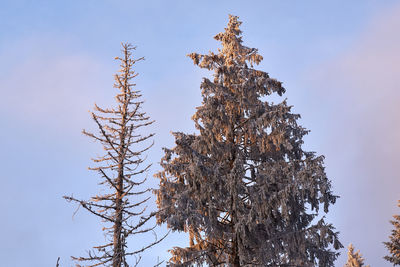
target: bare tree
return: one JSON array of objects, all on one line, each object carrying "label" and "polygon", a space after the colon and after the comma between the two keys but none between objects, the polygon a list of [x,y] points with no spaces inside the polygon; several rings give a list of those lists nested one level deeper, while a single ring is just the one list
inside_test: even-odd
[{"label": "bare tree", "polygon": [[94,247],[86,257],[71,257],[77,262],[87,262],[88,266],[111,266],[115,267],[128,266],[127,256],[137,255],[135,265],[140,261],[140,253],[146,249],[160,242],[165,236],[158,240],[156,236],[154,241],[138,250],[134,251],[128,251],[127,242],[128,237],[153,231],[154,227],[148,227],[146,223],[155,216],[155,212],[146,213],[146,202],[151,198],[148,194],[152,190],[143,186],[147,178],[146,174],[152,164],[144,164],[145,159],[143,155],[153,144],[151,140],[154,134],[143,135],[138,131],[154,122],[142,110],[143,101],[140,100],[141,94],[139,90],[134,90],[135,85],[131,80],[138,75],[133,69],[133,65],[144,58],[133,59],[132,52],[135,48],[131,44],[127,43],[122,45],[123,56],[115,59],[120,61],[120,68],[119,73],[115,75],[115,86],[119,91],[115,98],[117,103],[116,107],[104,109],[94,105],[95,112],[90,113],[99,130],[97,134],[83,130],[84,134],[101,143],[105,152],[104,156],[94,159],[96,166],[88,169],[98,172],[102,178],[101,184],[109,190],[105,194],[93,196],[90,200],[80,200],[70,196],[64,196],[64,198],[77,203],[91,213],[101,218],[105,225],[102,229],[106,232],[107,243]]},{"label": "bare tree", "polygon": [[[390,254],[389,255],[384,257],[384,259],[390,262],[395,266],[400,264],[400,215],[394,215],[394,220],[390,221],[394,228],[392,232],[391,236],[389,236],[390,241],[388,242],[384,242],[385,247],[387,248]],[[400,199],[398,202],[398,207],[400,207]]]},{"label": "bare tree", "polygon": [[285,100],[275,105],[270,98],[274,94],[281,96],[285,93],[282,83],[270,77],[266,72],[254,69],[253,65],[259,64],[262,58],[256,49],[243,46],[239,18],[232,15],[224,32],[213,37],[223,45],[217,52],[204,55],[193,53],[189,55],[197,66],[214,71],[212,79],[204,78],[201,86],[203,101],[193,117],[198,134],[174,133],[176,146],[171,149],[165,149],[165,155],[161,163],[163,170],[156,175],[160,180],[160,188],[157,192],[157,202],[160,210],[157,216],[158,223],[166,223],[171,230],[189,232],[189,247],[175,247],[172,251],[171,265],[192,266],[206,264],[214,266],[332,266],[338,254],[336,250],[342,246],[332,225],[325,222],[323,215],[338,197],[332,193],[330,182],[324,170],[323,157],[302,149],[303,137],[309,132],[298,124],[299,114],[293,114]]}]

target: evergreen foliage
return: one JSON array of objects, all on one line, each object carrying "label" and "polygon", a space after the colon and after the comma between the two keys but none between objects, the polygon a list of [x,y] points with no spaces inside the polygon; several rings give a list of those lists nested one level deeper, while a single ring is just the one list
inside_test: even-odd
[{"label": "evergreen foliage", "polygon": [[[390,221],[394,228],[392,232],[391,236],[389,236],[390,241],[388,242],[384,242],[384,243],[390,254],[389,256],[385,256],[384,259],[390,262],[395,266],[400,264],[400,215],[394,215],[394,220]],[[400,207],[400,199],[398,202],[398,207]]]},{"label": "evergreen foliage", "polygon": [[267,98],[273,94],[281,96],[286,92],[282,83],[270,77],[267,73],[253,68],[263,59],[256,49],[243,46],[239,18],[231,15],[225,32],[217,34],[214,38],[222,43],[222,48],[207,55],[193,53],[189,56],[197,66],[214,72],[213,79],[204,78],[201,84],[203,101],[193,117],[198,134],[174,133],[176,146],[170,150],[166,148],[161,163],[163,170],[156,175],[160,180],[160,188],[156,191],[159,210],[157,217],[158,223],[166,223],[171,230],[189,232],[190,247],[171,249],[170,265],[189,266],[206,264],[213,266],[332,266],[338,254],[334,251],[342,247],[333,226],[323,219],[320,208],[326,213],[330,205],[335,203],[337,196],[333,195],[330,182],[325,173],[323,163],[324,157],[302,150],[303,136],[309,132],[297,123],[300,115],[291,113],[291,108],[285,100],[276,105]]},{"label": "evergreen foliage", "polygon": [[365,266],[364,263],[364,258],[363,260],[361,253],[360,255],[360,251],[354,252],[354,248],[352,244],[351,243],[348,247],[348,258],[346,264],[345,263],[344,267],[369,267],[369,265]]}]

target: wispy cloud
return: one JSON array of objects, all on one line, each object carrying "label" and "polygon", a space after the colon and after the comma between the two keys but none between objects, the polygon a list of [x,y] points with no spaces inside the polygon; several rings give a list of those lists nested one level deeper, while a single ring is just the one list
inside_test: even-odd
[{"label": "wispy cloud", "polygon": [[98,60],[82,52],[78,52],[61,41],[54,39],[27,38],[18,42],[12,48],[8,47],[7,51],[0,53],[3,62],[0,77],[0,87],[2,92],[0,110],[4,119],[30,124],[49,130],[53,128],[67,131],[72,127],[75,132],[77,127],[82,127],[89,117],[85,111],[89,110],[95,101],[104,98],[108,91],[112,91],[112,75],[105,75],[105,66]]},{"label": "wispy cloud", "polygon": [[400,199],[400,180],[398,168],[400,164],[400,61],[400,5],[397,6],[375,17],[364,31],[348,50],[333,61],[319,67],[307,81],[313,83],[315,102],[315,108],[320,110],[319,119],[325,118],[323,133],[325,133],[329,141],[328,170],[332,175],[337,191],[342,197],[337,206],[338,226],[342,228],[342,239],[346,244],[352,242],[358,246],[372,266],[384,266],[385,262],[381,258],[386,252],[381,243],[386,240],[390,227],[388,221],[394,212],[399,212],[396,208],[396,199]]}]

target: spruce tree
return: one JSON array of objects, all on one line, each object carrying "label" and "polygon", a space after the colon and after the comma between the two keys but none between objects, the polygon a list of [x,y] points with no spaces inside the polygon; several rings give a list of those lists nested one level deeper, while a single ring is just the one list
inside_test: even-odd
[{"label": "spruce tree", "polygon": [[268,99],[272,94],[284,95],[285,90],[281,82],[269,77],[268,73],[252,68],[263,60],[257,49],[243,46],[240,27],[241,23],[236,16],[229,16],[229,22],[225,32],[217,34],[214,38],[221,42],[222,46],[217,53],[202,55],[195,53],[189,55],[194,64],[214,72],[213,79],[204,78],[201,84],[203,101],[192,118],[198,131],[196,134],[174,133],[176,146],[171,149],[164,148],[165,154],[161,162],[163,170],[156,175],[160,180],[160,188],[156,191],[159,210],[157,217],[158,224],[164,223],[174,231],[186,231],[189,235],[189,247],[172,249],[171,265],[188,266],[206,264],[214,266],[332,266],[337,254],[331,247],[338,249],[342,246],[332,225],[325,222],[320,210],[322,205],[324,213],[336,199],[331,190],[331,185],[324,171],[323,156],[302,150],[303,136],[309,132],[297,123],[300,115],[291,113],[291,107],[285,101],[275,104]]},{"label": "spruce tree", "polygon": [[[395,266],[396,265],[400,265],[400,215],[394,215],[394,220],[390,221],[394,228],[392,232],[391,236],[389,236],[390,241],[388,242],[384,242],[384,244],[388,250],[390,254],[389,256],[385,256],[384,259],[390,262]],[[398,207],[400,207],[400,199],[398,202]]]},{"label": "spruce tree", "polygon": [[360,255],[360,251],[354,252],[354,248],[352,244],[351,243],[348,247],[348,258],[346,264],[345,263],[344,267],[369,267],[369,265],[365,266],[364,263],[364,258],[363,260],[361,253]]},{"label": "spruce tree", "polygon": [[150,198],[149,193],[151,189],[145,187],[146,173],[152,164],[144,164],[145,158],[144,154],[153,144],[151,140],[154,134],[143,135],[140,133],[141,129],[153,123],[142,109],[141,92],[134,89],[135,84],[131,80],[138,75],[133,69],[133,65],[137,62],[143,60],[143,58],[134,59],[131,52],[136,48],[127,43],[122,45],[123,57],[115,57],[120,63],[121,70],[115,76],[114,88],[118,89],[116,96],[116,108],[101,108],[95,105],[95,112],[90,113],[98,128],[98,134],[94,134],[84,130],[83,133],[103,145],[105,155],[92,160],[98,165],[90,169],[98,172],[102,179],[101,183],[105,188],[105,193],[94,196],[89,200],[80,200],[70,196],[63,196],[69,201],[76,202],[91,213],[99,217],[104,223],[103,229],[107,238],[106,244],[93,247],[88,256],[82,257],[71,257],[78,262],[82,262],[88,266],[111,266],[115,267],[128,266],[127,256],[139,255],[133,265],[137,265],[140,259],[141,252],[161,241],[163,238],[154,241],[135,251],[128,250],[127,243],[129,237],[148,232],[153,232],[154,226],[146,226],[150,219],[155,216],[155,212],[146,213],[146,203]]}]

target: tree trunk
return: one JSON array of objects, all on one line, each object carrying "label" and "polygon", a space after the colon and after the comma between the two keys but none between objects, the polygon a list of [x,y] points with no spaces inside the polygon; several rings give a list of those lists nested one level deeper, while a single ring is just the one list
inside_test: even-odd
[{"label": "tree trunk", "polygon": [[235,236],[232,241],[232,254],[229,256],[231,256],[230,261],[232,267],[240,267],[240,263],[238,251],[238,243],[237,236],[235,233]]},{"label": "tree trunk", "polygon": [[[126,92],[127,94],[128,81],[126,77],[128,77],[129,73],[125,73],[124,88],[124,101],[121,112],[122,118],[120,131],[119,136],[120,141],[119,148],[119,153],[118,176],[116,195],[116,218],[114,226],[114,250],[113,267],[121,267],[123,258],[122,237],[121,239],[122,223],[123,218],[122,215],[122,200],[124,188],[123,184],[124,170],[124,153],[125,149],[126,127],[125,129],[128,104],[127,97]],[[125,49],[125,56],[124,60],[126,65],[128,65],[128,55]]]},{"label": "tree trunk", "polygon": [[118,179],[118,184],[117,188],[118,188],[116,195],[116,219],[114,225],[114,233],[113,244],[114,248],[113,267],[120,267],[122,263],[122,242],[121,238],[122,220],[122,202],[121,195],[123,187],[123,180],[122,176],[123,174],[121,170]]},{"label": "tree trunk", "polygon": [[[238,237],[236,231],[235,226],[237,222],[237,213],[236,215],[237,205],[236,201],[237,199],[237,186],[238,180],[237,182],[236,177],[235,175],[235,180],[232,184],[231,193],[231,225],[232,223],[231,229],[233,238],[232,239],[232,249],[230,257],[230,262],[232,267],[240,267],[240,264],[238,248]],[[230,172],[234,168],[234,164],[236,157],[236,153],[235,149],[232,149],[231,153],[230,168]],[[235,145],[234,127],[232,125],[231,128],[230,136],[228,136],[228,139],[232,145]]]}]

